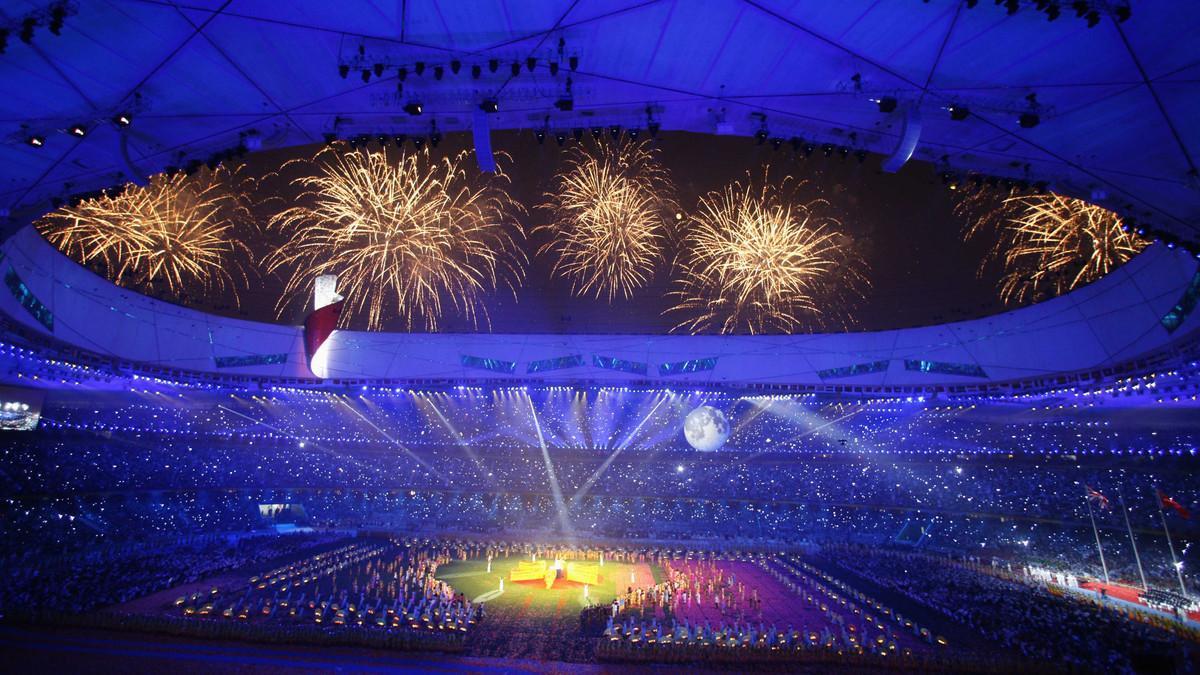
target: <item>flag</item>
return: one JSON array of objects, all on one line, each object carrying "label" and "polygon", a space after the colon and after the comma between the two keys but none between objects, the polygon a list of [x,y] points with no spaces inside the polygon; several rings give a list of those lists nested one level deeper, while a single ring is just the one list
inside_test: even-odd
[{"label": "flag", "polygon": [[1109,508],[1109,502],[1108,498],[1098,491],[1091,487],[1085,484],[1085,487],[1088,499],[1096,502],[1103,511]]},{"label": "flag", "polygon": [[1174,499],[1170,497],[1160,490],[1157,490],[1157,494],[1159,498],[1162,507],[1168,507],[1174,510],[1179,515],[1185,519],[1190,519],[1191,516],[1189,510],[1187,509]]}]

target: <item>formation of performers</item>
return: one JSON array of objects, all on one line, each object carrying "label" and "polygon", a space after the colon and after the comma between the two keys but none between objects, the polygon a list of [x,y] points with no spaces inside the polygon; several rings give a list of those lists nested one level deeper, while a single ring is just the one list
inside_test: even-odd
[{"label": "formation of performers", "polygon": [[251,577],[243,591],[214,588],[208,593],[197,593],[176,599],[175,604],[185,616],[216,616],[244,621],[312,622],[319,625],[375,627],[389,629],[419,629],[464,632],[483,617],[483,607],[472,603],[447,584],[435,578],[438,567],[450,561],[452,552],[448,546],[397,540],[367,540],[316,553],[285,566]]},{"label": "formation of performers", "polygon": [[[756,560],[753,566],[733,567],[726,561],[714,559],[691,561],[666,559],[660,562],[666,580],[651,587],[633,589],[613,600],[603,635],[606,640],[650,648],[663,645],[735,647],[794,651],[829,650],[841,653],[911,656],[916,651],[946,645],[946,640],[842,583],[791,557],[764,556]],[[771,588],[790,597],[778,598],[789,612],[765,617],[758,570],[766,572],[778,586]],[[781,626],[774,619],[785,617],[804,623]]]}]

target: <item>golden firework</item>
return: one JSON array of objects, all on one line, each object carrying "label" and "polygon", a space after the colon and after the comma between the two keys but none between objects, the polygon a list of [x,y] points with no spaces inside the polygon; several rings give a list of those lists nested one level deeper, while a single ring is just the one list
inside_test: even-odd
[{"label": "golden firework", "polygon": [[552,238],[539,249],[539,254],[553,252],[557,257],[551,273],[570,280],[573,294],[605,296],[610,303],[618,295],[627,299],[650,280],[660,263],[678,209],[673,199],[674,187],[648,143],[626,143],[618,145],[597,144],[575,147],[541,207],[551,213],[553,221],[536,229],[547,231]]},{"label": "golden firework", "polygon": [[288,238],[266,258],[268,271],[286,270],[287,282],[278,308],[281,313],[289,300],[304,296],[316,275],[336,274],[346,300],[343,323],[365,315],[369,329],[380,329],[386,321],[397,317],[409,331],[416,326],[435,331],[447,303],[477,326],[489,318],[479,296],[505,283],[512,289],[523,278],[525,257],[516,240],[524,238],[514,216],[520,207],[506,195],[507,177],[500,171],[489,180],[471,178],[464,167],[469,153],[434,160],[427,149],[390,159],[384,151],[348,150],[340,143],[322,149],[312,158],[293,162],[316,163],[317,173],[292,180],[301,190],[297,204],[272,216],[270,223]]},{"label": "golden firework", "polygon": [[850,305],[869,283],[865,275],[866,266],[850,238],[841,231],[841,223],[829,213],[830,204],[822,199],[804,201],[798,194],[799,184],[788,177],[780,184],[772,184],[767,170],[760,184],[735,182],[718,192],[710,192],[701,201],[685,235],[678,263],[682,274],[672,295],[679,299],[669,311],[687,312],[693,316],[675,326],[692,332],[747,333],[784,332],[838,323],[844,327],[850,319]]},{"label": "golden firework", "polygon": [[967,237],[975,237],[984,232],[996,233],[995,243],[979,267],[981,275],[991,263],[997,262],[1004,268],[999,293],[1005,303],[1022,303],[1062,294],[1098,279],[1135,256],[1147,246],[1148,242],[1125,230],[1119,217],[1113,212],[1082,200],[1055,194],[1037,195],[1021,195],[1009,192],[1007,196],[994,197],[992,208],[981,208],[986,202],[987,196],[965,197],[960,205],[969,205],[959,211],[974,216],[968,223]]},{"label": "golden firework", "polygon": [[161,285],[172,293],[227,291],[237,303],[235,275],[246,281],[242,262],[248,252],[242,241],[245,228],[253,225],[248,199],[250,182],[236,170],[221,167],[192,176],[159,174],[151,177],[146,186],[127,185],[123,191],[90,199],[51,212],[37,223],[40,232],[61,250],[83,264],[102,263],[110,279],[119,284],[130,283],[152,289]]}]

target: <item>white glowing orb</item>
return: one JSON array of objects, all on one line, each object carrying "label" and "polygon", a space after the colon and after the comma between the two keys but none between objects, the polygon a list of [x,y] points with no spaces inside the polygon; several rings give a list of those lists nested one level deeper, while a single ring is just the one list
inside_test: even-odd
[{"label": "white glowing orb", "polygon": [[723,413],[719,410],[707,405],[694,409],[686,416],[683,426],[684,434],[687,441],[694,449],[701,451],[714,451],[720,448],[728,440],[731,431],[729,423]]}]

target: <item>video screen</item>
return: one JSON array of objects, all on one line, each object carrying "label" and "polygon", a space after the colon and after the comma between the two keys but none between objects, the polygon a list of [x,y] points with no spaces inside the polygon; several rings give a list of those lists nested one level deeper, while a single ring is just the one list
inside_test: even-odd
[{"label": "video screen", "polygon": [[37,390],[6,387],[0,387],[0,431],[30,431],[36,429],[40,418],[44,396],[43,392]]}]

